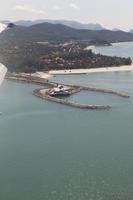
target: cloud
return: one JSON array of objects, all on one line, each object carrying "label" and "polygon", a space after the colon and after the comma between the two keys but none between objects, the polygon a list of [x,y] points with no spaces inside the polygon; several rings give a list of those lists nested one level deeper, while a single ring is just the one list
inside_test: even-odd
[{"label": "cloud", "polygon": [[62,10],[62,7],[58,5],[55,5],[53,8],[53,10]]},{"label": "cloud", "polygon": [[17,5],[13,8],[16,10],[27,12],[31,13],[40,14],[45,14],[45,11],[43,10],[36,9],[34,8],[30,5],[25,4],[23,5]]},{"label": "cloud", "polygon": [[77,10],[79,10],[79,8],[76,4],[72,2],[72,4],[71,2],[69,6],[74,9]]}]

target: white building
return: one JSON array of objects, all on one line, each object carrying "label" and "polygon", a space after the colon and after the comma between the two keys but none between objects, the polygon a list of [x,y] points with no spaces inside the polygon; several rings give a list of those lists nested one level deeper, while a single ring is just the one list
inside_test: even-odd
[{"label": "white building", "polygon": [[69,94],[68,88],[63,86],[64,85],[57,85],[59,86],[55,87],[51,90],[50,90],[49,94],[51,95],[49,96],[68,96]]}]

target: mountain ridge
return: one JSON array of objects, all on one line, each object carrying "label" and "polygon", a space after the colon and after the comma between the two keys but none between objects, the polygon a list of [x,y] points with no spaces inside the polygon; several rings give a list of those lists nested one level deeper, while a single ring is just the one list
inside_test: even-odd
[{"label": "mountain ridge", "polygon": [[6,41],[17,42],[35,42],[54,41],[61,41],[80,40],[88,40],[86,41],[100,40],[98,41],[104,40],[111,43],[116,42],[133,41],[133,33],[132,33],[121,31],[101,30],[97,31],[91,30],[75,29],[61,24],[41,23],[43,24],[38,24],[27,27],[21,26],[13,26],[15,27],[9,29],[5,29],[0,35],[0,42]]},{"label": "mountain ridge", "polygon": [[60,24],[62,24],[68,26],[72,28],[79,29],[97,30],[101,30],[106,28],[102,27],[102,25],[97,23],[86,23],[88,24],[77,22],[79,21],[67,20],[59,20],[43,19],[39,19],[41,20],[36,20],[32,21],[28,20],[21,20],[13,22],[17,25],[28,26],[30,26],[42,23]]}]

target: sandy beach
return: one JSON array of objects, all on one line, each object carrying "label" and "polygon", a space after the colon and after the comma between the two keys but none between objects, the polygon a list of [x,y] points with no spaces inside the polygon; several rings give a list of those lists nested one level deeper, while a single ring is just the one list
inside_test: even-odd
[{"label": "sandy beach", "polygon": [[32,74],[33,77],[37,77],[47,79],[52,75],[48,72],[37,72]]},{"label": "sandy beach", "polygon": [[101,68],[97,68],[91,69],[93,68],[89,69],[80,69],[64,70],[53,70],[49,71],[49,73],[47,74],[52,75],[64,75],[77,74],[81,74],[92,73],[107,72],[117,72],[121,71],[119,72],[124,71],[133,71],[133,65],[128,66],[126,65],[127,66],[115,67],[111,67]]},{"label": "sandy beach", "polygon": [[105,72],[103,73],[110,72],[116,72],[129,71],[133,71],[133,64],[129,66],[125,65],[127,66],[116,67],[96,68],[92,69],[94,68],[88,69],[79,69],[63,70],[52,70],[48,72],[37,72],[31,75],[33,76],[42,78],[46,79],[50,77],[50,76],[59,75],[69,75],[73,74],[71,75],[81,74],[96,73]]}]

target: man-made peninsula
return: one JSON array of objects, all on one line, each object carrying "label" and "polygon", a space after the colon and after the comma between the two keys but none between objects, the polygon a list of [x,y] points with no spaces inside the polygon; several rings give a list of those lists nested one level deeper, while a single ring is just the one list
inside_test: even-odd
[{"label": "man-made peninsula", "polygon": [[[82,109],[104,110],[108,110],[112,108],[111,107],[110,105],[97,105],[83,104],[72,102],[64,98],[60,98],[60,97],[68,95],[71,95],[79,92],[82,90],[86,91],[90,91],[104,93],[110,94],[122,97],[123,98],[129,98],[130,96],[124,93],[120,93],[112,90],[96,88],[94,87],[89,87],[77,85],[68,85],[63,84],[59,86],[60,85],[56,82],[51,81],[47,79],[41,78],[37,76],[29,74],[30,75],[24,74],[18,74],[12,73],[14,74],[9,74],[5,77],[9,80],[16,81],[20,81],[30,83],[34,83],[45,86],[45,88],[37,89],[33,91],[33,94],[36,96],[46,100],[58,103],[69,106]],[[54,96],[53,94],[54,91]],[[67,90],[67,94],[66,92]]]}]

